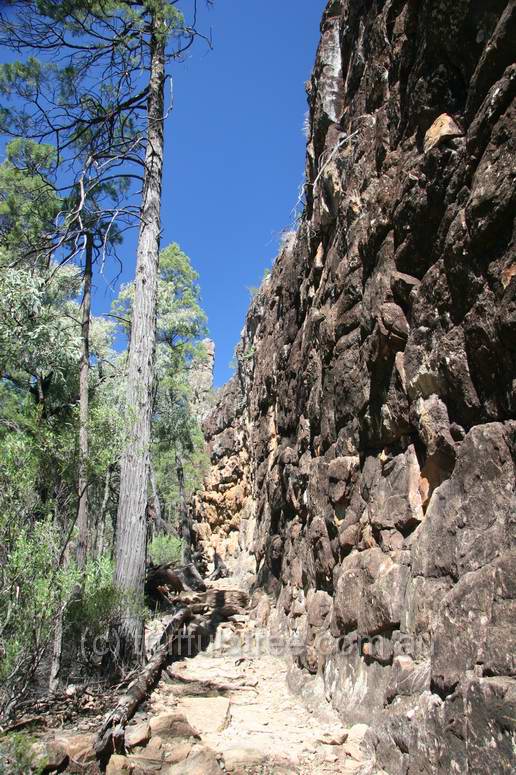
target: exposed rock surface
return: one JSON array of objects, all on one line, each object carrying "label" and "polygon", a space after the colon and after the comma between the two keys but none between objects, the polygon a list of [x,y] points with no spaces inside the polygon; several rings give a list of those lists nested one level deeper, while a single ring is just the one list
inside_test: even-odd
[{"label": "exposed rock surface", "polygon": [[211,340],[207,338],[201,341],[203,356],[199,358],[190,374],[189,380],[192,393],[190,401],[195,415],[202,419],[208,414],[212,406],[213,375],[215,352],[215,343]]},{"label": "exposed rock surface", "polygon": [[346,723],[367,723],[378,766],[391,775],[510,773],[514,769],[516,569],[514,526],[516,271],[514,236],[516,85],[516,2],[442,0],[330,0],[323,19],[321,45],[308,91],[310,110],[305,217],[288,240],[250,308],[239,349],[239,368],[204,424],[212,462],[205,490],[196,500],[197,536],[207,553],[216,551],[269,598],[256,594],[257,620],[298,639],[290,676],[291,686],[309,694],[307,672],[313,675]]}]

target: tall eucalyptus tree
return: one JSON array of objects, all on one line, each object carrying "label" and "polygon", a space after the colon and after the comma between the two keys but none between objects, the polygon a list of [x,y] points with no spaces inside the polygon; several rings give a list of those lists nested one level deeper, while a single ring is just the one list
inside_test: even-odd
[{"label": "tall eucalyptus tree", "polygon": [[82,255],[88,244],[87,235],[97,219],[108,252],[110,230],[116,225],[120,234],[137,224],[139,231],[136,261],[134,315],[129,348],[127,383],[127,442],[121,463],[116,549],[116,582],[135,602],[117,628],[122,660],[131,663],[143,653],[143,620],[139,607],[143,592],[147,527],[146,512],[154,369],[156,304],[161,225],[160,214],[164,148],[165,94],[169,62],[181,59],[196,39],[197,0],[190,3],[193,19],[190,25],[179,7],[179,0],[8,0],[0,11],[0,42],[26,58],[0,67],[0,95],[4,98],[0,113],[0,131],[55,146],[55,188],[71,204],[61,214],[47,253],[67,261]]}]

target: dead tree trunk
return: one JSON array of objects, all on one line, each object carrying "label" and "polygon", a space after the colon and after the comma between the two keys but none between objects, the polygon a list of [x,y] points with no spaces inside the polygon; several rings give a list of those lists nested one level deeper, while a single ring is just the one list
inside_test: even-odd
[{"label": "dead tree trunk", "polygon": [[88,551],[88,534],[89,530],[88,517],[88,460],[89,444],[88,431],[89,409],[89,372],[90,338],[91,298],[93,255],[93,239],[90,232],[86,236],[86,247],[82,307],[81,338],[81,348],[79,402],[80,408],[79,431],[79,464],[78,487],[78,505],[77,516],[78,538],[76,553],[77,564],[80,571],[84,570]]},{"label": "dead tree trunk", "polygon": [[172,652],[172,646],[180,631],[183,624],[192,616],[189,608],[184,608],[172,618],[162,636],[160,644],[150,658],[148,663],[131,683],[117,705],[106,718],[96,738],[95,749],[97,757],[104,764],[113,751],[124,751],[125,728],[128,722],[134,715],[139,706],[146,698],[159,677],[161,672]]},{"label": "dead tree trunk", "polygon": [[117,518],[116,559],[116,585],[127,595],[130,602],[127,613],[117,626],[122,661],[129,663],[137,661],[143,655],[143,618],[134,604],[143,600],[147,533],[146,515],[153,388],[156,323],[156,304],[160,241],[160,211],[163,165],[164,123],[165,44],[163,31],[156,28],[156,20],[151,39],[151,68],[148,103],[148,129],[140,229],[138,241],[134,301],[128,367],[127,403],[129,415],[128,441],[121,463],[120,492]]},{"label": "dead tree trunk", "polygon": [[192,561],[192,526],[188,508],[185,490],[183,465],[181,455],[176,451],[176,469],[178,482],[179,496],[179,506],[181,526],[182,550],[182,565],[189,565]]},{"label": "dead tree trunk", "polygon": [[54,634],[49,679],[49,694],[55,694],[59,689],[62,658],[63,630],[64,609],[61,605],[56,617],[54,625]]}]

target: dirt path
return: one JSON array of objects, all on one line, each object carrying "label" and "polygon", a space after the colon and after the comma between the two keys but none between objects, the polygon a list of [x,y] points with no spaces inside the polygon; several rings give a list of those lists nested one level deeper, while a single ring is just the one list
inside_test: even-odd
[{"label": "dirt path", "polygon": [[[344,728],[329,705],[321,706],[317,713],[305,707],[301,699],[289,692],[286,683],[286,667],[284,659],[270,655],[265,640],[255,639],[255,623],[246,615],[236,615],[220,625],[214,640],[207,649],[194,657],[175,662],[162,678],[145,707],[145,715],[155,729],[162,727],[162,732],[152,736],[150,743],[162,740],[164,760],[161,771],[172,775],[218,775],[222,772],[241,774],[325,775],[332,773],[375,773],[360,745],[367,727],[359,724],[350,730]],[[201,738],[194,744],[188,743],[179,751],[163,732],[169,718],[184,717]],[[185,754],[189,753],[183,761],[172,764],[169,759]]]},{"label": "dirt path", "polygon": [[[107,768],[107,775],[122,773],[174,775],[286,775],[382,775],[368,758],[362,741],[368,726],[360,725],[345,729],[330,706],[322,700],[316,710],[306,707],[301,698],[289,692],[286,679],[287,667],[283,658],[271,655],[267,640],[248,611],[227,602],[241,599],[242,595],[227,579],[208,591],[207,597],[217,598],[216,605],[195,619],[194,638],[182,644],[182,652],[163,673],[160,682],[126,729],[126,756],[112,755]],[[45,738],[57,745],[56,762],[65,751],[68,756],[67,772],[94,774],[99,772],[93,751],[94,735],[90,732],[77,735],[77,731],[99,729],[99,719],[90,719],[74,730],[48,731]],[[163,629],[164,620],[155,620],[147,633],[149,648]],[[192,657],[187,657],[188,643],[195,644],[199,635],[205,635],[204,649]],[[220,614],[213,627],[213,612]]]},{"label": "dirt path", "polygon": [[[241,659],[211,649],[190,660],[176,664],[168,677],[162,680],[152,696],[149,704],[152,715],[163,714],[173,711],[184,715],[201,736],[202,743],[214,752],[221,772],[221,765],[230,773],[278,773],[293,774],[354,773],[363,768],[364,758],[358,745],[365,728],[355,726],[351,735],[327,709],[319,715],[309,711],[298,698],[289,693],[286,685],[285,664],[282,659],[268,655]],[[169,772],[179,775],[190,771],[179,764]]]}]

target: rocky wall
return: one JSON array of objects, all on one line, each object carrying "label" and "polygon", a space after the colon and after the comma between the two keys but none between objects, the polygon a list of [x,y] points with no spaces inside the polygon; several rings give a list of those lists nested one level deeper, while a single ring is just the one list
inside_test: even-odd
[{"label": "rocky wall", "polygon": [[322,21],[320,46],[308,92],[310,111],[305,212],[296,232],[288,235],[273,269],[251,305],[239,349],[239,368],[205,425],[213,467],[195,505],[199,541],[209,552],[215,547],[275,603],[270,623],[303,644],[294,661],[336,707],[346,721],[367,721],[378,765],[390,775],[510,773],[514,766],[516,702],[515,662],[516,574],[514,493],[516,320],[515,181],[516,3],[503,0],[330,0]]}]

